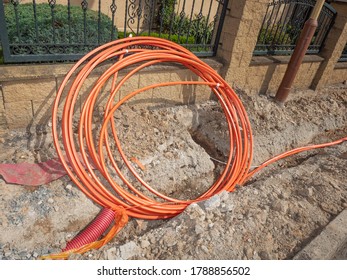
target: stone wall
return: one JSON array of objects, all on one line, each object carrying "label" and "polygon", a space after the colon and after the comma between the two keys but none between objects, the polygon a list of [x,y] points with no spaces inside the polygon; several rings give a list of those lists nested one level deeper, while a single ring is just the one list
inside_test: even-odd
[{"label": "stone wall", "polygon": [[[42,65],[1,66],[0,77],[0,131],[16,128],[25,128],[28,130],[34,130],[41,125],[46,124],[50,121],[52,106],[58,89],[64,77],[73,64],[48,64]],[[178,85],[174,86],[155,88],[147,91],[136,96],[130,100],[131,104],[141,103],[150,106],[166,104],[168,105],[187,104],[204,101],[210,99],[211,93],[210,88],[206,86]],[[139,88],[156,83],[171,81],[198,80],[199,78],[189,70],[182,67],[165,65],[166,66],[153,66],[148,69],[141,70],[138,74],[134,75],[120,90],[118,98],[122,98],[127,94]],[[94,71],[86,80],[81,90],[82,96],[78,102],[80,108],[85,97],[93,86],[94,83],[105,68],[101,68]],[[102,110],[105,104],[111,87],[111,81],[108,81],[102,91],[97,106],[98,110]],[[220,70],[221,64],[211,59],[206,59],[205,62],[218,71]],[[126,74],[120,71],[119,80]]]},{"label": "stone wall", "polygon": [[[288,56],[270,56],[266,57],[253,57],[249,67],[247,69],[247,74],[243,88],[250,90],[256,90],[261,94],[272,93],[276,92],[284,76],[290,57]],[[294,81],[294,87],[298,89],[306,89],[310,87],[314,79],[318,69],[324,59],[316,55],[307,55],[304,60]]]},{"label": "stone wall", "polygon": [[341,62],[336,64],[331,76],[329,82],[333,84],[342,82],[346,83],[347,79],[347,62]]}]

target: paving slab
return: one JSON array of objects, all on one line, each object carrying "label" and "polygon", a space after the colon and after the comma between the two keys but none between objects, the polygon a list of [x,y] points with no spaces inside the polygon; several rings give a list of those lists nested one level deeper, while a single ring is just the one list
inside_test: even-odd
[{"label": "paving slab", "polygon": [[315,238],[302,250],[293,258],[296,260],[320,260],[343,259],[347,259],[347,209],[345,209],[332,221],[327,225],[319,235]]}]

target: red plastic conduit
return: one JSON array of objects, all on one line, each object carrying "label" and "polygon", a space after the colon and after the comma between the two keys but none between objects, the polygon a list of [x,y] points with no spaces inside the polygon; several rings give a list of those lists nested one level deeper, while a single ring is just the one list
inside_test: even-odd
[{"label": "red plastic conduit", "polygon": [[66,247],[63,252],[72,250],[73,249],[79,248],[85,245],[93,242],[99,239],[102,234],[106,231],[115,219],[115,215],[114,211],[108,208],[103,208],[101,212],[98,215],[85,229],[69,242],[68,242]]}]

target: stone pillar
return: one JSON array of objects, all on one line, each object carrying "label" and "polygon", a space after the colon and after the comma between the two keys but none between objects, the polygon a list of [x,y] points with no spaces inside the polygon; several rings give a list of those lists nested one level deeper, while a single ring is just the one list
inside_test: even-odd
[{"label": "stone pillar", "polygon": [[337,2],[331,4],[337,10],[337,16],[334,25],[327,36],[325,45],[319,55],[325,59],[321,64],[315,76],[311,85],[311,88],[315,90],[320,88],[328,84],[332,74],[333,74],[334,68],[340,57],[345,46],[347,42],[347,3]]},{"label": "stone pillar", "polygon": [[221,36],[221,43],[218,49],[217,56],[223,60],[224,68],[222,74],[227,82],[232,86],[235,85],[242,87],[246,84],[247,70],[252,58],[258,35],[268,6],[269,0],[229,0],[228,8]]}]

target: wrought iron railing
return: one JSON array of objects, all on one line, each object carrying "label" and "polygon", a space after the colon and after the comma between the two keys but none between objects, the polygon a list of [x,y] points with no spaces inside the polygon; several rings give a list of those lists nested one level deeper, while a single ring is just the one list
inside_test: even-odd
[{"label": "wrought iron railing", "polygon": [[344,49],[339,60],[339,62],[347,62],[347,44],[346,44]]},{"label": "wrought iron railing", "polygon": [[0,33],[5,63],[18,62],[55,61],[77,60],[90,50],[104,43],[120,38],[139,35],[161,37],[178,43],[194,52],[199,56],[212,56],[216,54],[228,0],[129,0],[121,1],[117,0],[61,1],[50,0],[46,1],[10,0],[11,1],[0,0]]},{"label": "wrought iron railing", "polygon": [[[273,0],[268,6],[266,14],[263,21],[261,29],[259,33],[257,43],[254,51],[254,55],[287,55],[292,53],[295,47],[298,38],[305,23],[309,17],[316,2],[315,0]],[[330,5],[325,3],[321,13],[318,19],[318,26],[307,52],[309,54],[319,53],[330,30],[334,22],[336,15],[335,9]]]}]

